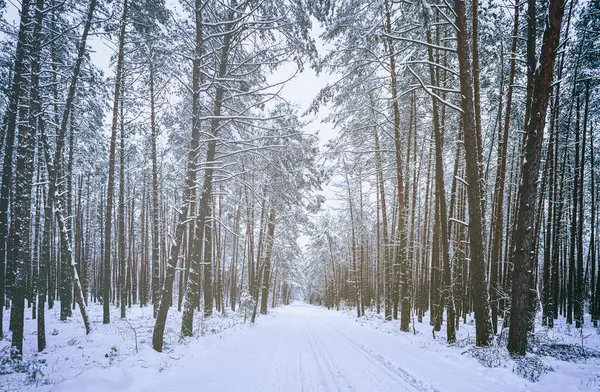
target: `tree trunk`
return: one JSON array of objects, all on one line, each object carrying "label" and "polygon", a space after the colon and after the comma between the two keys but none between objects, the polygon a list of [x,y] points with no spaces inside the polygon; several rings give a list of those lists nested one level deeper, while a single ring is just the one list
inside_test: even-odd
[{"label": "tree trunk", "polygon": [[[28,267],[31,263],[30,233],[31,223],[31,193],[33,176],[35,141],[35,128],[30,127],[29,121],[29,109],[32,104],[31,97],[26,97],[31,81],[24,76],[21,80],[23,92],[18,103],[18,137],[14,181],[14,192],[11,209],[12,240],[9,244],[8,252],[11,256],[7,259],[13,263],[12,269],[8,264],[7,270],[12,270],[14,274],[13,279],[13,286],[11,291],[12,303],[10,317],[10,325],[12,332],[12,339],[11,346],[17,350],[16,356],[21,357],[23,352],[24,323],[25,301],[27,294],[27,276]],[[36,28],[38,28],[37,23],[39,12],[36,12]],[[34,51],[31,56],[38,56]]]},{"label": "tree trunk", "polygon": [[124,106],[124,94],[125,90],[124,75],[122,75],[121,81],[122,87],[121,87],[120,120],[120,149],[119,156],[120,160],[119,183],[118,216],[118,231],[117,238],[119,274],[120,310],[120,317],[124,319],[126,316],[126,264],[127,266],[125,247],[126,247],[125,228],[125,129]]},{"label": "tree trunk", "polygon": [[152,291],[153,313],[156,319],[161,299],[160,272],[159,249],[159,193],[158,174],[157,151],[157,134],[155,114],[154,68],[153,59],[150,58],[149,72],[150,104],[151,145],[152,173]]},{"label": "tree trunk", "polygon": [[[577,203],[579,208],[578,212],[577,245],[577,267],[576,272],[575,311],[574,315],[576,324],[576,328],[581,328],[584,323],[584,311],[585,289],[584,284],[583,261],[584,256],[583,245],[584,201],[584,179],[585,175],[584,171],[585,163],[586,139],[586,132],[588,112],[589,81],[586,86],[586,98],[582,130],[583,134],[581,149],[581,160],[574,163],[579,166],[579,172],[577,177],[580,181],[578,185],[579,191],[579,199]],[[579,133],[580,130],[578,126],[575,132]],[[578,109],[578,117],[579,115],[579,107]]]},{"label": "tree trunk", "polygon": [[542,47],[535,76],[533,92],[531,96],[531,102],[526,102],[530,108],[530,114],[525,131],[527,139],[525,147],[525,161],[522,168],[519,190],[520,194],[517,221],[513,238],[515,242],[510,258],[514,266],[513,273],[511,299],[511,318],[508,342],[508,350],[513,354],[524,355],[527,345],[529,293],[530,287],[530,275],[533,263],[532,254],[536,240],[533,229],[536,205],[537,185],[542,146],[543,134],[556,53],[564,11],[564,3],[560,0],[551,0],[548,14],[547,23],[543,38]]},{"label": "tree trunk", "polygon": [[8,271],[7,258],[7,247],[9,231],[9,206],[13,175],[13,154],[16,129],[18,105],[22,97],[26,94],[25,85],[21,80],[26,73],[27,43],[27,36],[30,23],[30,0],[24,0],[22,4],[19,31],[17,39],[13,78],[5,116],[2,126],[6,129],[4,145],[4,159],[2,169],[2,181],[0,187],[0,338],[4,337],[3,328],[3,315],[5,304],[5,270]]},{"label": "tree trunk", "polygon": [[128,0],[123,0],[123,9],[120,23],[119,44],[116,71],[111,131],[109,158],[108,179],[105,215],[103,267],[103,293],[102,297],[103,307],[103,323],[106,324],[110,323],[110,307],[111,285],[111,243],[113,203],[115,182],[115,164],[116,146],[117,128],[121,87],[121,81],[123,69],[124,48],[124,44],[128,6]]},{"label": "tree trunk", "polygon": [[[266,315],[267,313],[267,309],[269,290],[270,275],[271,265],[270,255],[265,258],[265,263],[261,299],[261,308],[260,313]],[[267,241],[267,247],[271,246],[274,238],[275,222],[275,208],[271,206],[268,220]]]},{"label": "tree trunk", "polygon": [[356,308],[357,313],[357,317],[361,317],[360,306],[360,288],[358,279],[356,247],[356,240],[355,223],[354,210],[352,198],[351,194],[351,190],[347,172],[345,173],[347,189],[351,223],[351,254],[353,274],[354,290],[354,300]]},{"label": "tree trunk", "polygon": [[202,260],[203,268],[203,302],[204,317],[208,317],[212,315],[214,302],[213,267],[214,261],[213,253],[214,243],[215,242],[213,232],[215,220],[213,214],[212,197],[209,201],[207,220],[204,227],[204,247],[203,245],[204,256]]},{"label": "tree trunk", "polygon": [[[210,127],[211,137],[207,144],[207,151],[203,183],[198,213],[196,220],[196,235],[194,239],[193,249],[186,293],[186,301],[182,318],[182,326],[181,331],[183,336],[192,336],[193,330],[193,317],[194,309],[199,300],[199,274],[201,262],[205,228],[209,216],[212,197],[212,183],[216,152],[217,135],[219,128],[219,124],[225,89],[224,85],[217,85],[215,96],[215,104]],[[233,23],[227,23],[225,27],[225,33],[223,37],[223,45],[220,57],[219,72],[218,70],[219,78],[223,78],[226,74],[233,27]],[[228,20],[233,20],[235,8],[233,3],[230,11]],[[213,267],[204,265],[205,271],[209,268]],[[197,9],[201,5],[197,4]]]},{"label": "tree trunk", "polygon": [[[593,326],[597,327],[597,321],[600,315],[600,297],[598,292],[600,284],[600,271],[596,270],[597,255],[596,240],[596,207],[597,197],[595,187],[595,174],[594,135],[593,128],[590,124],[590,178],[591,210],[590,223],[591,227],[589,252],[591,261],[591,270],[590,283],[591,287],[590,310]],[[589,85],[586,85],[586,106],[589,98],[588,94]],[[598,276],[599,282],[596,282],[596,276]]]},{"label": "tree trunk", "polygon": [[384,302],[384,315],[386,320],[391,320],[391,279],[392,267],[389,255],[390,254],[388,244],[388,223],[385,190],[382,167],[379,137],[377,128],[375,125],[373,132],[374,132],[375,146],[375,156],[376,172],[381,210],[381,222],[382,230],[381,247],[382,261],[384,268],[384,285],[383,283],[385,297]]},{"label": "tree trunk", "polygon": [[[396,61],[392,36],[388,36],[387,40],[388,58],[389,56],[391,79],[391,97],[393,109],[394,136],[395,146],[396,168],[398,204],[398,216],[397,229],[398,247],[396,251],[396,260],[400,270],[399,273],[400,294],[401,306],[401,320],[400,327],[401,331],[408,331],[409,329],[411,307],[409,278],[411,274],[408,267],[406,257],[406,229],[405,225],[406,211],[405,198],[403,193],[404,189],[404,182],[401,164],[401,154],[400,115],[397,88]],[[391,35],[391,18],[389,6],[386,0],[386,32]]]},{"label": "tree trunk", "polygon": [[579,168],[580,136],[580,110],[579,97],[577,97],[575,135],[575,155],[572,168],[574,173],[572,184],[572,194],[571,207],[572,205],[569,256],[568,278],[567,291],[567,323],[572,324],[574,309],[576,314],[578,304],[576,304],[575,298],[577,290],[576,273],[577,275],[576,262],[578,252],[577,243],[577,234],[578,228],[577,224],[578,216],[578,205],[579,199],[578,195],[579,179]]},{"label": "tree trunk", "polygon": [[[52,223],[54,219],[53,204],[60,204],[56,194],[56,190],[58,174],[57,172],[61,165],[66,129],[75,94],[79,74],[86,48],[86,43],[97,1],[91,0],[89,6],[81,40],[78,46],[78,53],[71,80],[61,122],[56,141],[56,148],[53,161],[51,158],[43,124],[39,129],[43,143],[48,177],[48,194],[45,208],[44,241],[40,264],[40,276],[45,276],[50,260],[52,240],[54,236],[52,232]],[[38,351],[42,351],[46,347],[44,310],[45,300],[45,295],[39,295],[38,302],[38,325]],[[91,330],[77,272],[75,269],[74,274],[74,284],[76,297],[87,333]],[[70,240],[67,232],[60,232],[61,246],[70,248]],[[56,213],[60,226],[62,213],[57,207]],[[49,301],[52,300],[52,291],[49,287]],[[72,269],[76,268],[74,260],[72,260]],[[52,274],[50,275],[52,281]]]},{"label": "tree trunk", "polygon": [[503,134],[500,135],[498,143],[498,160],[493,211],[493,231],[491,247],[491,255],[490,266],[491,270],[490,279],[490,287],[492,318],[492,327],[495,334],[497,332],[498,316],[498,304],[500,291],[501,289],[498,283],[498,273],[500,266],[500,259],[502,246],[504,215],[504,199],[508,145],[510,140],[508,139],[510,127],[513,89],[516,66],[516,56],[519,16],[519,5],[516,4],[514,14],[513,37],[511,46],[510,59],[510,66]]},{"label": "tree trunk", "polygon": [[[546,164],[548,171],[548,188],[549,192],[548,199],[548,209],[544,240],[544,261],[542,275],[542,300],[543,306],[542,325],[553,328],[553,309],[551,276],[552,272],[551,256],[552,252],[552,223],[556,209],[554,208],[555,190],[557,187],[555,179],[555,156],[558,134],[558,129],[555,133],[553,120],[555,113],[555,108],[551,101],[550,128],[550,140],[548,146],[548,158]],[[538,212],[539,213],[543,210],[543,206],[541,206]]]},{"label": "tree trunk", "polygon": [[[471,34],[472,38],[472,51],[473,57],[472,64],[474,108],[476,130],[477,136],[478,158],[480,163],[479,172],[482,197],[482,211],[485,211],[485,188],[483,170],[483,154],[482,131],[481,109],[480,86],[480,68],[478,46],[478,4],[479,0],[472,0],[472,30]],[[486,219],[483,215],[482,220]]]},{"label": "tree trunk", "polygon": [[[436,195],[439,205],[439,215],[441,250],[441,258],[443,270],[443,287],[441,291],[439,318],[440,323],[443,312],[445,306],[447,310],[447,342],[450,344],[454,343],[456,339],[454,324],[453,320],[455,314],[454,301],[452,293],[452,285],[450,264],[448,230],[448,220],[444,178],[443,155],[443,136],[440,127],[440,120],[439,116],[438,103],[436,99],[432,99],[432,116],[435,146],[435,171]],[[429,70],[431,86],[436,86],[440,82],[435,78],[433,50],[430,45],[428,48],[428,56],[430,63]],[[428,43],[432,43],[431,31],[428,27],[426,34]]]},{"label": "tree trunk", "polygon": [[466,172],[468,184],[469,224],[471,259],[471,266],[470,277],[472,294],[476,323],[476,346],[485,346],[489,344],[491,329],[489,317],[489,306],[483,235],[483,224],[482,197],[480,183],[480,161],[478,152],[477,131],[476,127],[473,94],[473,84],[472,71],[470,67],[468,43],[468,31],[465,4],[464,0],[455,0],[454,5],[458,30],[457,35],[457,49],[459,62],[461,99],[466,167]]}]

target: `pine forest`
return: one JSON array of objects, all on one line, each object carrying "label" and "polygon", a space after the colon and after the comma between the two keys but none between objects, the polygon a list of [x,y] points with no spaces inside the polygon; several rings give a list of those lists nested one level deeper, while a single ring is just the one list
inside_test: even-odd
[{"label": "pine forest", "polygon": [[188,391],[579,391],[600,388],[600,0],[167,0],[0,0],[0,391]]}]

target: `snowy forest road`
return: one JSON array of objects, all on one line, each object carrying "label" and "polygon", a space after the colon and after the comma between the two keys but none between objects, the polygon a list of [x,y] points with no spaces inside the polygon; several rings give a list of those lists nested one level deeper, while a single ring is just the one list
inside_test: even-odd
[{"label": "snowy forest road", "polygon": [[170,376],[154,385],[145,385],[139,390],[163,392],[167,390],[189,391],[200,384],[202,391],[296,391],[300,392],[341,391],[437,391],[366,346],[373,342],[372,335],[392,346],[394,338],[370,331],[337,314],[313,306],[297,303],[278,311],[276,319],[255,327],[243,340],[236,338],[224,340],[223,345],[212,350]]},{"label": "snowy forest road", "polygon": [[[485,391],[491,386],[502,389],[504,376],[474,364],[473,359],[465,356],[447,356],[444,346],[434,342],[427,343],[411,336],[405,339],[361,326],[341,313],[299,303],[277,310],[275,318],[263,320],[244,334],[234,334],[215,341],[208,350],[203,350],[181,366],[152,377],[134,377],[128,381],[128,391],[145,392],[189,391],[251,391],[255,392],[278,391],[288,392],[405,391]],[[522,390],[513,384],[510,390]],[[514,380],[515,376],[508,372],[507,377]]]}]

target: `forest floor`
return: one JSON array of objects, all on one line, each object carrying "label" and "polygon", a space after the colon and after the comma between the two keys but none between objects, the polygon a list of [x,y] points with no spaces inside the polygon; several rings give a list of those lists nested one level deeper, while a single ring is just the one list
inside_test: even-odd
[{"label": "forest floor", "polygon": [[[152,319],[151,308],[132,308],[128,313],[128,321],[119,319],[117,309],[113,309],[112,324],[103,326],[100,306],[90,307],[94,329],[87,337],[77,315],[67,322],[58,321],[58,306],[47,314],[48,349],[36,355],[35,320],[26,319],[25,373],[2,374],[10,364],[0,364],[0,391],[94,392],[99,391],[157,392],[180,391],[358,391],[487,391],[561,391],[600,390],[600,333],[589,324],[581,332],[560,322],[553,331],[541,330],[535,337],[531,353],[523,360],[514,362],[502,348],[473,349],[474,327],[469,321],[457,331],[458,343],[452,346],[445,345],[445,330],[438,332],[434,341],[428,320],[414,324],[413,333],[398,332],[398,322],[385,322],[380,314],[369,313],[358,320],[354,310],[334,311],[299,303],[274,310],[269,316],[258,317],[256,324],[244,323],[244,313],[229,313],[196,320],[196,328],[203,337],[181,340],[178,336],[181,314],[171,311],[165,339],[165,352],[160,354],[151,349]],[[9,341],[0,342],[1,358],[5,358]]]}]

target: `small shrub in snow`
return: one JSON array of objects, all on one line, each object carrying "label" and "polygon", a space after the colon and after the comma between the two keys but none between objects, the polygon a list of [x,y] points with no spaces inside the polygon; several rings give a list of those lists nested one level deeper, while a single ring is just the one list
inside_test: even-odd
[{"label": "small shrub in snow", "polygon": [[519,358],[516,362],[513,368],[513,372],[519,375],[532,382],[537,382],[543,374],[546,374],[553,370],[551,367],[543,363],[543,361],[537,356],[526,356],[528,357]]},{"label": "small shrub in snow", "polygon": [[461,329],[456,331],[457,339],[455,343],[454,344],[455,347],[462,348],[473,346],[475,345],[475,336],[471,335],[468,329]]},{"label": "small shrub in snow", "polygon": [[129,320],[126,319],[122,320],[126,323],[127,327],[125,328],[119,328],[119,332],[125,341],[126,340],[133,340],[135,343],[135,352],[137,353],[139,352],[138,343],[138,334],[137,330],[132,324]]},{"label": "small shrub in snow", "polygon": [[244,317],[244,322],[246,322],[247,317],[251,315],[253,311],[255,303],[253,297],[248,293],[246,292],[242,294],[240,302],[240,306],[238,310]]},{"label": "small shrub in snow", "polygon": [[593,358],[600,358],[600,352],[591,348],[573,344],[551,343],[541,343],[531,347],[531,351],[541,356],[550,356],[563,361],[572,362],[578,362]]},{"label": "small shrub in snow", "polygon": [[198,320],[197,331],[198,331],[198,335],[201,337],[205,336],[206,331],[205,333],[204,317],[202,317]]},{"label": "small shrub in snow", "polygon": [[248,293],[243,293],[240,302],[239,312],[244,313],[244,311],[248,312],[252,312],[254,308],[254,304],[255,304],[253,297]]},{"label": "small shrub in snow", "polygon": [[117,360],[119,355],[118,350],[115,346],[112,346],[109,353],[105,354],[105,357],[108,358],[109,362],[109,366],[113,364],[115,360]]},{"label": "small shrub in snow", "polygon": [[510,360],[510,356],[505,348],[501,348],[495,345],[485,347],[475,347],[471,348],[462,354],[468,354],[474,358],[484,366],[490,368],[507,367],[507,364]]},{"label": "small shrub in snow", "polygon": [[590,377],[590,378],[586,380],[582,380],[580,384],[581,387],[590,388],[597,387],[595,388],[600,388],[600,375],[597,374]]},{"label": "small shrub in snow", "polygon": [[8,346],[0,351],[0,375],[4,375],[16,373],[24,373],[26,376],[26,383],[39,385],[41,383],[46,383],[42,369],[46,366],[46,359],[38,359],[37,355],[27,358],[21,358],[17,355],[16,348]]},{"label": "small shrub in snow", "polygon": [[78,344],[79,342],[76,338],[72,338],[67,341],[67,345],[72,346],[74,346]]},{"label": "small shrub in snow", "polygon": [[506,347],[508,342],[508,329],[502,329],[496,340],[496,344],[501,347]]},{"label": "small shrub in snow", "polygon": [[589,359],[595,359],[600,358],[600,351],[594,349],[585,345],[584,341],[592,335],[585,335],[580,331],[580,337],[583,341],[579,344],[565,342],[564,336],[550,336],[548,330],[542,330],[531,337],[528,344],[528,352],[541,356],[547,356],[555,358],[562,361],[577,363],[578,362],[584,362]]}]

